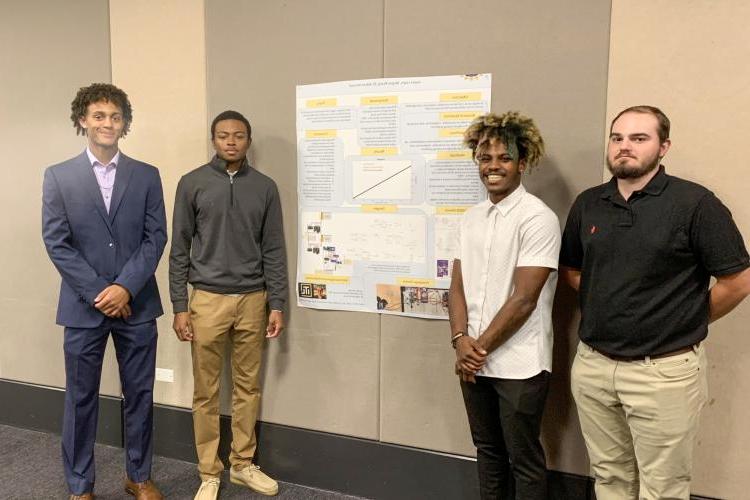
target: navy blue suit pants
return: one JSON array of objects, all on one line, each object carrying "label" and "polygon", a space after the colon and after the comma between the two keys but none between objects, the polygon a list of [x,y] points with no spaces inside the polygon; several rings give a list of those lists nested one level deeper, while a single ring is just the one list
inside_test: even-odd
[{"label": "navy blue suit pants", "polygon": [[124,415],[126,462],[126,472],[131,481],[140,482],[151,478],[152,449],[153,392],[157,338],[156,320],[131,326],[119,319],[106,318],[102,324],[95,328],[76,328],[66,327],[64,333],[64,345],[66,376],[65,405],[62,438],[62,451],[65,476],[71,494],[82,494],[93,490],[95,479],[94,451],[98,414],[98,399],[103,359],[108,337],[112,334],[118,364],[124,402]]}]

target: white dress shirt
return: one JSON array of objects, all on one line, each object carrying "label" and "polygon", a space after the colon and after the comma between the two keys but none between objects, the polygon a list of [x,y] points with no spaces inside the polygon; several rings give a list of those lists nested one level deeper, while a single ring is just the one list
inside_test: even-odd
[{"label": "white dress shirt", "polygon": [[119,150],[107,165],[103,165],[93,154],[87,146],[86,152],[94,172],[108,213],[109,213],[111,201],[116,174],[116,169],[120,156]]},{"label": "white dress shirt", "polygon": [[551,371],[553,338],[551,314],[557,279],[557,269],[561,238],[558,217],[538,198],[526,191],[522,184],[496,205],[487,200],[469,209],[463,216],[459,227],[458,258],[461,262],[461,268],[468,315],[468,335],[478,339],[513,292],[513,277],[516,267],[545,267],[553,269],[543,287],[536,307],[524,324],[504,343],[488,355],[485,366],[476,374],[495,378],[527,379],[544,370]]}]

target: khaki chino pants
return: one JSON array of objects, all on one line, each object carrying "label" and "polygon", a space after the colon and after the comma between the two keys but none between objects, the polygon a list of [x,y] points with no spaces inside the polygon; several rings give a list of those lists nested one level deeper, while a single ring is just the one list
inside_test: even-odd
[{"label": "khaki chino pants", "polygon": [[597,500],[659,499],[689,499],[693,449],[699,421],[699,414],[707,399],[706,356],[702,345],[686,353],[662,358],[628,362],[614,361],[581,342],[578,347],[571,375],[572,389],[595,480]]},{"label": "khaki chino pants", "polygon": [[194,381],[193,412],[194,431],[200,476],[204,480],[221,475],[224,465],[218,456],[220,431],[219,384],[227,343],[231,346],[232,394],[232,442],[229,460],[232,467],[239,469],[251,463],[256,447],[255,427],[260,400],[259,373],[267,321],[266,312],[266,291],[259,291],[246,294],[225,295],[194,289],[190,302],[190,315],[194,337],[191,343]]}]

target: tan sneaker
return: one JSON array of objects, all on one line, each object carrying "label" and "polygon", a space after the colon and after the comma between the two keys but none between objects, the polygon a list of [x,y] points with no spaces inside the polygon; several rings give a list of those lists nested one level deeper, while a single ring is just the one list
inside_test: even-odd
[{"label": "tan sneaker", "polygon": [[278,494],[278,483],[260,470],[259,466],[251,464],[238,471],[233,466],[230,471],[230,481],[235,484],[243,485],[263,495],[272,496]]},{"label": "tan sneaker", "polygon": [[220,478],[211,478],[202,482],[193,500],[217,500],[220,484]]}]

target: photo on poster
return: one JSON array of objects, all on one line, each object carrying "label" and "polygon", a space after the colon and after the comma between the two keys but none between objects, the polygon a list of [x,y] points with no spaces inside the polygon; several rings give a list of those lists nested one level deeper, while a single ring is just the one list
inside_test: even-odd
[{"label": "photo on poster", "polygon": [[401,297],[401,288],[399,285],[379,284],[376,287],[377,296],[376,297],[376,307],[378,311],[393,312],[403,312]]},{"label": "photo on poster", "polygon": [[412,287],[400,286],[401,298],[402,312],[431,316],[448,318],[448,289],[421,287]]}]

